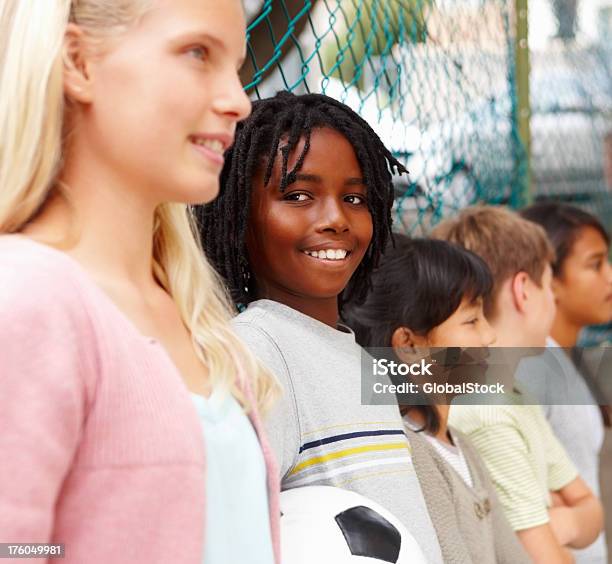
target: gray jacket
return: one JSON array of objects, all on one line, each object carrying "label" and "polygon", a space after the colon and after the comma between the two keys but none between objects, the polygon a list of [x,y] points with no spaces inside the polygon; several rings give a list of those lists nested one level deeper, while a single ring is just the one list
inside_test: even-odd
[{"label": "gray jacket", "polygon": [[474,487],[470,488],[458,474],[436,451],[420,433],[407,429],[407,435],[412,448],[412,459],[438,538],[445,564],[521,564],[532,562],[506,519],[485,466],[475,449],[465,435],[453,428],[453,435],[468,464]]}]

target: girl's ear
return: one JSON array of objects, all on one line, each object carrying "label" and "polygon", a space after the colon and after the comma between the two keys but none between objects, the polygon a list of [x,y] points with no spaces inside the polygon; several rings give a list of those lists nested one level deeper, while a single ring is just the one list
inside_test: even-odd
[{"label": "girl's ear", "polygon": [[64,74],[64,92],[69,99],[86,104],[92,102],[92,83],[86,43],[83,31],[79,26],[73,23],[69,23],[64,37],[63,56]]},{"label": "girl's ear", "polygon": [[396,348],[414,347],[414,334],[409,328],[405,327],[397,327],[393,333],[391,339],[391,347]]},{"label": "girl's ear", "polygon": [[391,345],[400,360],[408,362],[412,362],[416,359],[420,359],[423,355],[424,349],[427,345],[427,338],[416,335],[411,329],[404,327],[398,327],[393,333],[391,339]]}]

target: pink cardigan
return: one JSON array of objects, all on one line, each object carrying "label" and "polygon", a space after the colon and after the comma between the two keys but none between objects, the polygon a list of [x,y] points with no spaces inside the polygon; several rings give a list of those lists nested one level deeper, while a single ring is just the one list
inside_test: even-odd
[{"label": "pink cardigan", "polygon": [[[203,552],[205,512],[205,453],[201,423],[184,383],[163,347],[141,335],[71,257],[20,236],[0,235],[0,542],[65,543],[65,564],[117,564],[160,563],[201,564]],[[267,466],[271,526],[276,562],[280,564],[279,531],[279,476],[257,412],[250,416],[260,440]]]}]

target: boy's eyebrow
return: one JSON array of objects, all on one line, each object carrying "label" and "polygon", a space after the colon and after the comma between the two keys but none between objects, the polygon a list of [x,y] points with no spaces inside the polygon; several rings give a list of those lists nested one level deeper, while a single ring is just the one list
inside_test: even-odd
[{"label": "boy's eyebrow", "polygon": [[362,178],[349,178],[345,183],[345,185],[364,185],[366,184],[364,179]]},{"label": "boy's eyebrow", "polygon": [[311,174],[298,173],[295,175],[295,179],[298,180],[302,181],[320,183],[322,182],[322,178],[320,176]]},{"label": "boy's eyebrow", "polygon": [[[297,173],[294,179],[301,181],[317,183],[322,183],[323,179],[318,175],[313,174]],[[365,185],[365,180],[362,178],[350,178],[345,181],[345,185],[353,186],[354,185]]]}]

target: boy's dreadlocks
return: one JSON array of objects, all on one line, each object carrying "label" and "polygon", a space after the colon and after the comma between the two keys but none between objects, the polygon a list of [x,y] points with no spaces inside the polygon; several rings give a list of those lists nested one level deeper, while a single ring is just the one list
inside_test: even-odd
[{"label": "boy's dreadlocks", "polygon": [[[367,204],[373,220],[373,237],[367,253],[352,278],[345,294],[345,299],[363,300],[369,286],[369,274],[376,265],[391,233],[391,209],[393,201],[392,172],[407,172],[403,165],[394,158],[368,123],[347,106],[327,96],[319,94],[294,95],[288,92],[279,92],[276,96],[254,102],[251,116],[238,125],[234,145],[225,153],[225,164],[221,174],[221,189],[219,197],[211,203],[196,209],[200,231],[206,255],[226,281],[235,303],[247,304],[256,297],[249,295],[248,281],[252,275],[247,256],[246,237],[253,177],[265,166],[264,186],[268,186],[281,141],[286,143],[280,149],[282,154],[280,192],[284,191],[295,179],[303,164],[309,148],[312,129],[328,126],[343,135],[351,144],[358,160],[367,189]],[[302,137],[306,138],[304,148],[293,169],[288,172],[288,160]]]}]

